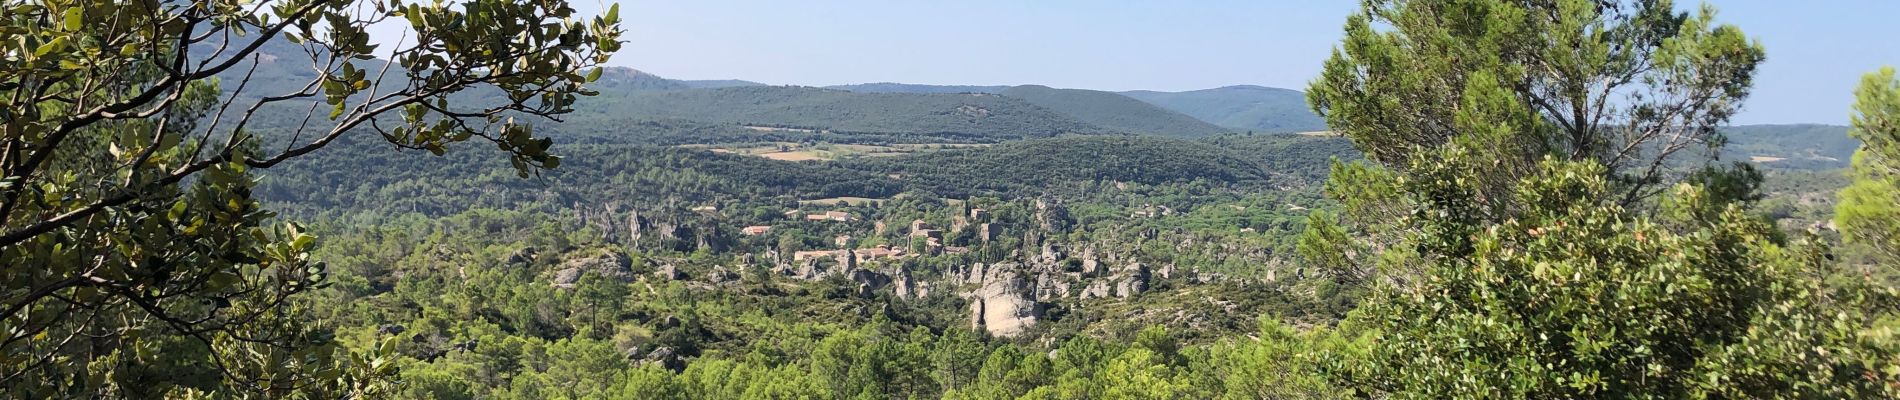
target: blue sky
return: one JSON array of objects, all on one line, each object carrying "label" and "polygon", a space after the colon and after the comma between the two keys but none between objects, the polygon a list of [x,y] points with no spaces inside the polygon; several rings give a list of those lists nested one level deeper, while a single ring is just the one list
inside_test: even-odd
[{"label": "blue sky", "polygon": [[[936,84],[1030,84],[1108,90],[1188,90],[1243,84],[1303,89],[1338,39],[1344,18],[1358,2],[1345,0],[1293,1],[1005,1],[1001,0],[923,1],[851,1],[623,0],[622,14],[630,43],[612,62],[676,79],[744,79],[773,84],[823,85],[885,81]],[[1716,0],[1721,21],[1736,24],[1765,44],[1770,58],[1757,76],[1756,91],[1737,123],[1846,123],[1852,90],[1861,75],[1882,65],[1900,65],[1900,1],[1894,0]]]}]

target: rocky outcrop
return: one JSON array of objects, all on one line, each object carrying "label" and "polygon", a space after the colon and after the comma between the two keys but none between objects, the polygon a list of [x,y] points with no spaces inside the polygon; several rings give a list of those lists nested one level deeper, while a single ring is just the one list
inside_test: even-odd
[{"label": "rocky outcrop", "polygon": [[510,253],[505,259],[505,263],[511,265],[526,265],[531,263],[537,259],[537,250],[533,247],[524,247]]},{"label": "rocky outcrop", "polygon": [[1066,255],[1058,246],[1053,243],[1043,243],[1041,249],[1039,261],[1044,264],[1054,264],[1066,257]]},{"label": "rocky outcrop", "polygon": [[626,256],[616,252],[608,252],[601,255],[590,257],[578,257],[568,259],[562,263],[556,273],[554,280],[554,286],[565,288],[572,287],[582,276],[590,274],[623,282],[630,282],[634,279],[631,267],[631,260]]},{"label": "rocky outcrop", "polygon": [[980,287],[967,295],[971,302],[971,321],[973,327],[981,327],[993,335],[1001,337],[1012,337],[1020,334],[1035,324],[1042,315],[1042,306],[1035,297],[1035,290],[1023,276],[1020,265],[1000,264],[986,267],[978,263],[971,271],[981,270]]},{"label": "rocky outcrop", "polygon": [[917,283],[909,270],[900,266],[895,271],[893,275],[893,290],[896,297],[902,299],[913,299],[923,297],[917,293]]},{"label": "rocky outcrop", "polygon": [[1079,297],[1082,299],[1101,298],[1109,297],[1109,285],[1104,281],[1098,280],[1090,283],[1082,292]]},{"label": "rocky outcrop", "polygon": [[1034,298],[1043,299],[1068,298],[1071,285],[1069,280],[1064,276],[1048,270],[1037,275],[1035,286],[1036,290]]},{"label": "rocky outcrop", "polygon": [[715,267],[705,276],[705,280],[709,283],[716,284],[735,281],[739,280],[740,276],[724,267]]},{"label": "rocky outcrop", "polygon": [[578,268],[565,268],[557,271],[553,280],[553,285],[557,287],[567,288],[572,286],[577,283],[583,272]]},{"label": "rocky outcrop", "polygon": [[843,270],[848,271],[857,268],[857,257],[854,251],[848,249],[838,253],[836,257],[838,266]]},{"label": "rocky outcrop", "polygon": [[820,269],[818,258],[809,258],[799,265],[798,269],[792,270],[788,269],[789,275],[794,278],[804,280],[816,280],[822,277],[823,270]]},{"label": "rocky outcrop", "polygon": [[1119,274],[1115,280],[1116,284],[1115,296],[1121,298],[1128,298],[1146,292],[1149,286],[1151,276],[1149,270],[1141,264],[1137,263],[1131,265]]},{"label": "rocky outcrop", "polygon": [[1059,233],[1066,232],[1074,222],[1066,208],[1058,203],[1042,199],[1037,199],[1035,217],[1042,231]]},{"label": "rocky outcrop", "polygon": [[1092,258],[1084,258],[1081,262],[1081,268],[1080,273],[1084,276],[1091,277],[1102,276],[1105,269],[1099,260]]},{"label": "rocky outcrop", "polygon": [[657,364],[665,368],[676,372],[684,370],[685,366],[685,361],[672,347],[660,346],[647,353],[640,361],[640,364]]},{"label": "rocky outcrop", "polygon": [[684,279],[685,275],[679,271],[677,266],[670,264],[663,264],[654,270],[654,276],[659,279],[668,281]]},{"label": "rocky outcrop", "polygon": [[848,278],[852,281],[868,287],[870,289],[877,289],[889,285],[892,281],[891,277],[885,274],[869,270],[859,269],[853,269],[846,272]]}]

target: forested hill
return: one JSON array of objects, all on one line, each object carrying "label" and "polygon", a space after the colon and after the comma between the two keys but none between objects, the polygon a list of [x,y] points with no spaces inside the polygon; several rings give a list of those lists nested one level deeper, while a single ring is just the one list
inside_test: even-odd
[{"label": "forested hill", "polygon": [[898,157],[868,158],[842,162],[850,169],[896,175],[909,186],[953,197],[1005,193],[1032,195],[1047,188],[1067,183],[1088,182],[1123,182],[1148,184],[1185,183],[1200,180],[1221,185],[1259,185],[1268,183],[1271,173],[1255,163],[1215,146],[1200,142],[1145,136],[1093,136],[1089,137],[1066,137],[1015,142],[979,149],[930,153]]},{"label": "forested hill", "polygon": [[755,86],[766,86],[761,83],[734,79],[712,80],[688,80],[672,79],[631,68],[619,67],[605,67],[599,80],[592,84],[592,89],[604,91],[639,90],[676,90]]},{"label": "forested hill", "polygon": [[994,94],[999,93],[1010,88],[1010,86],[996,85],[935,85],[881,82],[873,83],[828,86],[825,88],[865,93],[989,93]]},{"label": "forested hill", "polygon": [[623,144],[563,144],[557,148],[563,159],[562,166],[529,178],[518,177],[505,159],[481,148],[466,148],[442,156],[396,151],[374,138],[357,137],[338,140],[334,151],[321,152],[268,169],[256,195],[277,205],[278,209],[300,216],[324,214],[387,216],[411,212],[440,217],[476,207],[557,212],[575,204],[611,201],[645,204],[699,204],[738,201],[768,201],[774,198],[818,198],[844,196],[883,197],[899,193],[900,184],[882,175],[841,168],[837,164],[789,162],[700,150]]},{"label": "forested hill", "polygon": [[556,144],[563,166],[528,179],[518,178],[505,160],[475,147],[439,156],[391,150],[371,137],[346,137],[331,150],[270,169],[257,193],[295,215],[307,215],[329,212],[385,216],[411,212],[442,216],[473,207],[555,211],[576,203],[606,199],[649,204],[810,199],[836,197],[888,197],[911,189],[947,196],[998,195],[1009,198],[1033,197],[1053,190],[1091,183],[1189,184],[1198,180],[1215,186],[1265,190],[1269,186],[1306,186],[1323,179],[1333,158],[1354,159],[1357,154],[1344,139],[1287,135],[1228,135],[1197,141],[1144,136],[1075,136],[1017,141],[989,147],[886,157],[869,157],[830,162],[794,162],[692,149],[658,147],[600,139]]},{"label": "forested hill", "polygon": [[603,68],[599,80],[593,83],[593,89],[609,91],[630,90],[679,90],[692,88],[681,81],[664,78],[653,74],[631,68],[617,67]]},{"label": "forested hill", "polygon": [[1101,91],[1077,89],[1059,89],[1036,85],[1022,85],[1003,90],[1001,95],[1017,98],[1097,126],[1129,133],[1146,134],[1175,137],[1200,137],[1218,134],[1228,130],[1183,114],[1158,107],[1123,95]]},{"label": "forested hill", "polygon": [[1282,133],[1326,130],[1324,119],[1312,113],[1306,102],[1304,93],[1293,90],[1246,85],[1180,92],[1138,91],[1119,92],[1120,94],[1191,116],[1218,126],[1269,133]]},{"label": "forested hill", "polygon": [[1723,157],[1740,161],[1750,161],[1773,167],[1801,169],[1834,169],[1847,168],[1855,150],[1860,146],[1860,141],[1848,136],[1846,126],[1810,124],[1791,124],[1787,125],[1747,125],[1727,127],[1723,131],[1729,141]]},{"label": "forested hill", "polygon": [[940,136],[1002,140],[1046,137],[1062,134],[1097,134],[1109,131],[1014,98],[984,94],[861,93],[810,87],[764,86],[743,86],[709,89],[657,91],[605,91],[578,106],[576,114],[570,117],[572,123],[594,123],[616,126],[639,120],[676,119],[722,124],[743,125],[762,131],[778,128],[826,131],[882,133],[922,133]]}]

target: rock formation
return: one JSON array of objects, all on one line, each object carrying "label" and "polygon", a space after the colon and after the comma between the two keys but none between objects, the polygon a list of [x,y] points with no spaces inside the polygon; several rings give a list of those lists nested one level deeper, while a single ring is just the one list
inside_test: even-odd
[{"label": "rock formation", "polygon": [[1128,298],[1146,292],[1151,278],[1149,270],[1141,264],[1135,263],[1126,268],[1117,276],[1116,285],[1115,296],[1121,298]]},{"label": "rock formation", "polygon": [[1042,306],[1034,296],[1035,290],[1023,277],[1018,264],[999,264],[985,268],[972,268],[983,270],[980,280],[980,287],[967,296],[971,301],[971,319],[973,327],[980,326],[993,335],[1001,337],[1012,337],[1022,333],[1036,322],[1042,315]]},{"label": "rock formation", "polygon": [[608,252],[599,256],[571,258],[563,262],[556,274],[554,281],[555,286],[564,288],[573,286],[584,274],[591,274],[624,282],[630,282],[634,279],[631,269],[631,260],[626,256],[616,252]]}]

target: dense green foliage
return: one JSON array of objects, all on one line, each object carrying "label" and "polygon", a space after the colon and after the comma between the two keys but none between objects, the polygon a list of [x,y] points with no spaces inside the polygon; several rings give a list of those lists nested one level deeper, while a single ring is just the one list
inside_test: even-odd
[{"label": "dense green foliage", "polygon": [[[256,193],[261,198],[284,203],[284,210],[306,215],[329,209],[389,216],[411,211],[431,215],[446,215],[473,207],[499,208],[553,212],[570,207],[577,202],[610,199],[633,203],[689,202],[702,205],[777,198],[886,197],[899,193],[899,183],[880,174],[865,173],[829,164],[797,163],[687,149],[602,144],[566,146],[564,168],[546,171],[532,179],[519,179],[505,169],[507,164],[478,153],[419,159],[407,154],[373,151],[324,153],[298,160],[273,173]],[[345,148],[360,149],[360,143],[344,143]]]},{"label": "dense green foliage", "polygon": [[[405,397],[432,398],[746,398],[802,394],[814,397],[936,397],[1013,398],[1036,392],[1067,399],[1125,393],[1145,398],[1210,397],[1232,390],[1272,390],[1258,385],[1284,378],[1256,367],[1284,364],[1293,338],[1302,336],[1270,320],[1256,326],[1253,314],[1299,312],[1313,307],[1285,303],[1287,286],[1219,283],[1180,293],[1159,292],[1125,308],[1116,301],[1068,303],[1068,312],[1047,322],[1049,344],[991,339],[969,330],[955,314],[963,307],[950,292],[910,301],[882,293],[867,298],[853,294],[848,281],[801,282],[755,271],[766,267],[707,252],[676,253],[650,248],[630,256],[632,283],[607,275],[586,275],[572,289],[552,286],[553,270],[573,261],[621,251],[591,227],[572,228],[567,219],[513,211],[477,210],[438,218],[401,217],[362,231],[335,235],[325,243],[323,256],[335,263],[337,286],[317,302],[344,339],[365,343],[395,337],[399,352],[410,358],[402,366]],[[1192,330],[1171,332],[1143,325],[1165,322],[1178,312],[1228,319],[1216,326],[1194,321]],[[744,271],[736,281],[708,284],[705,279],[735,264]],[[653,275],[661,265],[677,265],[689,280],[670,281]],[[903,262],[921,273],[948,266],[928,259]],[[1268,342],[1216,339],[1263,331]],[[1245,304],[1234,310],[1207,305],[1206,297]],[[914,212],[918,207],[893,205],[882,207],[892,213]],[[997,204],[998,214],[1014,214],[1009,205]],[[521,249],[545,249],[538,257]]]},{"label": "dense green foliage", "polygon": [[[1664,2],[1369,1],[1347,24],[1347,37],[1310,93],[1316,109],[1367,154],[1369,162],[1336,166],[1327,191],[1345,207],[1348,231],[1324,216],[1314,218],[1300,251],[1340,281],[1371,288],[1353,317],[1371,331],[1372,343],[1331,374],[1363,393],[1389,398],[1829,398],[1892,397],[1900,388],[1879,300],[1864,280],[1822,281],[1833,268],[1824,245],[1810,239],[1790,240],[1751,211],[1762,176],[1747,165],[1679,171],[1664,161],[1693,146],[1655,133],[1720,138],[1714,129],[1733,112],[1762,53],[1734,27],[1714,25],[1709,7],[1690,17]],[[1614,106],[1592,99],[1602,81],[1604,97],[1620,90],[1703,94],[1722,101],[1673,103],[1667,98]]]},{"label": "dense green foliage", "polygon": [[1345,39],[1307,95],[1333,129],[1344,132],[1372,160],[1402,170],[1412,155],[1447,145],[1469,145],[1479,158],[1497,160],[1490,173],[1478,176],[1487,201],[1473,206],[1496,222],[1499,209],[1513,206],[1508,187],[1537,168],[1544,154],[1570,160],[1594,160],[1613,173],[1625,205],[1663,191],[1674,166],[1666,161],[1708,151],[1721,142],[1719,129],[1749,93],[1755,68],[1763,59],[1763,50],[1733,26],[1714,24],[1712,7],[1691,15],[1675,11],[1673,2],[1570,1],[1530,4],[1502,1],[1448,4],[1397,1],[1365,3],[1363,12],[1348,18]]},{"label": "dense green foliage", "polygon": [[[1173,93],[867,83],[842,90],[670,79],[624,68],[590,69],[618,45],[616,15],[534,28],[520,22],[566,20],[564,4],[474,1],[393,11],[290,1],[344,21],[326,31],[288,25],[218,4],[151,18],[223,17],[298,41],[259,41],[258,72],[222,70],[223,84],[168,82],[166,57],[223,58],[215,49],[125,55],[135,66],[125,77],[51,71],[59,62],[112,64],[67,50],[72,23],[150,3],[8,6],[32,53],[0,53],[28,73],[0,68],[0,95],[46,75],[109,80],[107,88],[164,88],[178,94],[151,115],[115,114],[73,131],[40,171],[0,156],[7,233],[31,232],[63,215],[88,216],[1,246],[8,340],[0,344],[0,391],[15,397],[609,399],[1891,398],[1900,395],[1900,324],[1893,287],[1899,89],[1891,71],[1870,76],[1858,94],[1853,185],[1827,161],[1851,142],[1829,126],[1721,127],[1746,94],[1762,50],[1709,13],[1681,14],[1668,1],[1366,1],[1314,87],[1311,110],[1289,110],[1298,92],[1245,86]],[[378,17],[410,20],[425,44],[398,53],[392,78],[369,81],[366,65],[299,71],[288,62],[368,53],[357,31]],[[6,142],[31,154],[86,109],[70,101],[124,101],[138,93],[82,93],[9,105]],[[1725,142],[1725,157],[1797,155],[1762,167],[1718,165],[1706,145]],[[1210,123],[1263,131],[1322,131],[1329,122],[1341,135],[1220,134]],[[531,67],[482,50],[529,45]],[[386,109],[373,93],[412,93],[414,107]],[[162,49],[180,33],[169,23],[144,33]],[[267,103],[240,116],[215,116],[225,103]],[[455,142],[482,138],[495,150],[446,152]],[[561,116],[530,131],[509,117]],[[231,141],[200,159],[194,143]],[[307,109],[329,134],[304,132]]]},{"label": "dense green foliage", "polygon": [[1181,92],[1135,91],[1121,92],[1121,94],[1231,129],[1269,133],[1287,133],[1327,130],[1326,122],[1307,107],[1304,94],[1294,90],[1243,85]]},{"label": "dense green foliage", "polygon": [[952,197],[984,194],[1033,192],[1074,181],[1124,182],[1154,184],[1204,180],[1213,185],[1265,185],[1270,177],[1268,172],[1224,149],[1201,143],[1171,139],[1133,136],[1109,136],[1105,137],[1070,137],[1012,142],[980,149],[940,152],[893,158],[869,158],[852,161],[849,168],[892,173],[919,187]]},{"label": "dense green foliage", "polygon": [[[301,299],[326,284],[327,268],[309,256],[316,239],[298,225],[279,221],[254,198],[255,172],[322,148],[346,134],[380,133],[382,145],[441,153],[458,142],[477,140],[502,150],[517,174],[559,164],[546,138],[536,137],[528,125],[495,116],[551,116],[568,112],[590,79],[585,75],[619,47],[617,8],[591,19],[579,16],[564,2],[472,1],[416,4],[300,0],[276,2],[182,1],[19,1],[0,4],[0,40],[17,46],[0,53],[0,211],[0,289],[0,393],[15,398],[331,398],[380,395],[394,372],[394,348],[366,342],[347,352],[324,325],[308,321],[312,308]],[[384,22],[403,25],[414,36],[405,44],[370,43],[367,26]],[[272,104],[295,104],[311,123],[283,126],[274,111]],[[457,95],[474,89],[495,94],[499,100],[470,104]],[[301,49],[297,58],[264,57],[265,46]],[[311,71],[288,73],[290,63]],[[239,71],[268,69],[264,77]],[[273,80],[252,88],[252,78]],[[374,53],[392,58],[372,63]]]},{"label": "dense green foliage", "polygon": [[999,93],[1005,96],[1014,97],[1100,127],[1127,133],[1193,138],[1225,133],[1227,129],[1115,93],[1080,89],[1058,89],[1037,85],[1024,85],[1009,88]]},{"label": "dense green foliage", "polygon": [[1896,262],[1900,262],[1900,180],[1900,122],[1900,80],[1896,80],[1894,69],[1889,67],[1865,77],[1856,93],[1857,99],[1851,135],[1865,143],[1853,156],[1852,184],[1842,191],[1835,220],[1847,242],[1871,250],[1874,255],[1875,273],[1890,279],[1900,276],[1900,271],[1895,270]]}]

